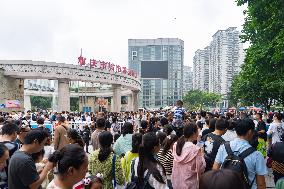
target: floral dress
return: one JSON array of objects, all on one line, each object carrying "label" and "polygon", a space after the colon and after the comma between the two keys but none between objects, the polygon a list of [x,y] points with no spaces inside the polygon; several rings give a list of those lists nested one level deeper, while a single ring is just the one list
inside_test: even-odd
[{"label": "floral dress", "polygon": [[[97,175],[95,174],[99,173],[103,174],[103,188],[106,189],[113,189],[112,180],[112,169],[113,153],[111,153],[105,161],[101,162],[100,162],[98,158],[99,150],[96,150],[91,154],[89,162],[89,170],[92,175]],[[123,185],[125,180],[124,174],[122,168],[121,161],[119,157],[120,156],[116,156],[115,167],[115,173],[116,181],[117,185]]]}]

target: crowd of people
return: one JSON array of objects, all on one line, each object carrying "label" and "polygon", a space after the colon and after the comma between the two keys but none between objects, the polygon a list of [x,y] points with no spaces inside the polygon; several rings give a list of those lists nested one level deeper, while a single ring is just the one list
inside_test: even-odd
[{"label": "crowd of people", "polygon": [[[124,188],[129,189],[141,188],[170,189],[266,189],[265,177],[268,173],[268,168],[272,169],[276,188],[284,188],[284,125],[283,121],[284,117],[281,112],[240,112],[220,114],[202,111],[198,112],[189,112],[184,109],[182,101],[178,100],[174,109],[165,111],[150,111],[115,113],[99,113],[39,112],[33,113],[29,111],[25,113],[20,112],[6,113],[0,112],[0,188],[19,189],[35,189],[39,188],[54,189],[81,189],[85,188],[96,189]],[[83,125],[75,129],[70,127],[70,122],[76,122]],[[52,130],[45,127],[45,122],[50,122],[53,126]],[[37,128],[31,128],[31,122],[37,122]]]}]

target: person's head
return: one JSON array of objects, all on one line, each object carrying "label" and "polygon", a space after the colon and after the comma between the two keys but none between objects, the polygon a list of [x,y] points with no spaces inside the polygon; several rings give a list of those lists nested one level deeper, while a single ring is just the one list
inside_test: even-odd
[{"label": "person's head", "polygon": [[218,130],[224,134],[226,131],[229,125],[229,123],[226,119],[222,118],[218,118],[216,121],[215,126],[215,130]]},{"label": "person's head", "polygon": [[122,134],[116,133],[115,133],[113,137],[113,142],[117,142],[116,141],[121,135]]},{"label": "person's head", "polygon": [[83,148],[75,144],[68,144],[59,151],[56,151],[49,157],[49,161],[56,164],[57,166],[58,176],[59,180],[65,180],[69,181],[73,185],[77,183],[82,180],[85,176],[87,171],[88,165],[88,158]]},{"label": "person's head", "polygon": [[138,181],[141,183],[145,182],[144,181],[144,173],[148,168],[148,170],[154,177],[157,181],[161,183],[165,183],[161,174],[157,168],[157,164],[159,164],[160,163],[156,160],[155,155],[159,152],[160,148],[159,140],[155,133],[154,132],[150,132],[143,135],[142,140],[142,144],[140,145],[139,152],[139,161],[137,170],[138,174]]},{"label": "person's head", "polygon": [[113,138],[112,134],[108,131],[104,131],[99,134],[99,141],[100,147],[98,157],[99,161],[102,162],[106,160],[110,154],[112,150],[111,147],[111,146],[113,142]]},{"label": "person's head", "polygon": [[181,100],[177,100],[176,103],[176,104],[178,107],[182,107],[183,106],[183,102]]},{"label": "person's head", "polygon": [[173,144],[178,140],[178,137],[174,134],[170,134],[172,135],[168,135],[165,139],[162,146],[163,146],[163,148],[162,155],[166,155],[167,152],[171,149],[172,149]]},{"label": "person's head", "polygon": [[276,121],[280,122],[282,119],[282,115],[279,113],[274,113],[273,120]]},{"label": "person's head", "polygon": [[193,122],[189,123],[188,123],[184,126],[183,131],[183,136],[178,139],[176,147],[176,152],[178,156],[180,156],[182,151],[182,149],[186,141],[187,140],[192,142],[197,140],[198,134],[198,130],[197,125]]},{"label": "person's head", "polygon": [[167,118],[163,117],[162,117],[160,121],[161,126],[163,127],[167,125],[168,125],[168,121]]},{"label": "person's head", "polygon": [[81,146],[82,147],[84,147],[84,143],[82,138],[79,134],[76,129],[69,129],[67,133],[67,136],[69,140],[70,145],[71,144],[77,144]]},{"label": "person's head", "polygon": [[200,180],[199,189],[245,189],[245,187],[244,183],[241,178],[238,174],[237,172],[232,171],[228,169],[223,169],[219,170],[212,170],[207,172],[202,175]]},{"label": "person's head", "polygon": [[235,129],[238,136],[245,139],[249,141],[253,138],[255,128],[255,124],[254,124],[253,120],[249,119],[250,118],[247,118],[239,120],[238,121],[236,125],[236,128]]},{"label": "person's head", "polygon": [[157,132],[157,136],[159,140],[160,146],[162,146],[164,141],[167,136],[168,135],[164,132],[159,132],[161,131]]},{"label": "person's head", "polygon": [[260,113],[256,113],[255,117],[256,117],[257,120],[262,120],[262,114]]},{"label": "person's head", "polygon": [[31,155],[33,160],[36,162],[34,163],[38,163],[42,161],[45,153],[45,151],[43,148],[42,150],[36,153],[34,153]]},{"label": "person's head", "polygon": [[141,128],[143,129],[147,129],[148,126],[148,122],[146,120],[142,120],[141,123]]},{"label": "person's head", "polygon": [[9,151],[8,149],[4,144],[0,143],[0,171],[2,171],[6,166],[6,161],[8,160],[9,156]]},{"label": "person's head", "polygon": [[234,130],[236,126],[236,121],[238,120],[231,120],[233,119],[229,120],[228,129],[229,130]]},{"label": "person's head", "polygon": [[17,136],[17,133],[19,130],[18,126],[16,124],[9,122],[8,122],[4,124],[2,128],[2,135],[4,135],[10,138],[11,142],[12,141],[16,140]]},{"label": "person's head", "polygon": [[17,131],[18,137],[21,141],[22,142],[23,142],[26,135],[31,129],[29,126],[30,125],[22,124],[18,126],[19,128],[18,133]]},{"label": "person's head", "polygon": [[205,123],[208,128],[209,126],[209,121],[211,121],[207,118],[206,120],[205,118]]},{"label": "person's head", "polygon": [[37,119],[37,124],[39,125],[43,125],[44,123],[44,118],[40,117]]},{"label": "person's head", "polygon": [[91,175],[84,179],[84,184],[86,189],[102,189],[103,187],[103,179],[102,177],[103,175],[99,173],[95,176]]},{"label": "person's head", "polygon": [[216,130],[215,129],[216,120],[217,119],[213,118],[211,120],[210,118],[209,125],[209,129],[212,131]]},{"label": "person's head", "polygon": [[173,130],[172,126],[170,125],[165,125],[163,130],[167,135],[167,136],[171,134]]},{"label": "person's head", "polygon": [[57,117],[57,118],[59,125],[62,124],[64,124],[66,122],[66,118],[63,116],[61,115]]},{"label": "person's head", "polygon": [[96,124],[97,128],[104,129],[106,126],[106,120],[103,118],[101,117],[96,120]]},{"label": "person's head", "polygon": [[144,136],[140,133],[136,133],[132,135],[132,148],[131,152],[134,153],[138,153],[139,151],[139,146],[141,145],[142,141],[142,136]]},{"label": "person's head", "polygon": [[206,118],[206,112],[205,111],[201,111],[200,114],[200,116],[204,118],[205,116]]},{"label": "person's head", "polygon": [[117,117],[115,116],[112,117],[112,122],[115,123],[117,122]]},{"label": "person's head", "polygon": [[41,130],[37,129],[39,130],[32,130],[27,133],[24,139],[24,145],[29,145],[30,147],[31,153],[36,153],[42,150],[43,149],[49,135],[48,134],[45,130]]},{"label": "person's head", "polygon": [[1,126],[5,121],[5,118],[2,116],[0,116],[0,122]]},{"label": "person's head", "polygon": [[123,126],[122,131],[123,136],[125,136],[127,134],[133,134],[133,124],[129,122],[125,122]]}]

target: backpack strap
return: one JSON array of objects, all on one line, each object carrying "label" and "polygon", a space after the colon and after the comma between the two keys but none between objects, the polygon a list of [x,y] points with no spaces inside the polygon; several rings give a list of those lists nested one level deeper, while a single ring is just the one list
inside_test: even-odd
[{"label": "backpack strap", "polygon": [[131,162],[131,181],[134,181],[135,175],[135,171],[134,167],[135,163],[135,159],[134,158]]},{"label": "backpack strap", "polygon": [[240,156],[243,160],[244,159],[251,154],[257,150],[253,147],[251,147],[247,149],[240,154],[239,153],[239,158]]},{"label": "backpack strap", "polygon": [[116,155],[117,154],[113,154],[112,167],[112,171],[113,183],[113,187],[116,188],[116,184],[115,169]]},{"label": "backpack strap", "polygon": [[228,155],[233,155],[234,154],[230,146],[230,142],[228,142],[224,144],[225,148],[226,151]]}]

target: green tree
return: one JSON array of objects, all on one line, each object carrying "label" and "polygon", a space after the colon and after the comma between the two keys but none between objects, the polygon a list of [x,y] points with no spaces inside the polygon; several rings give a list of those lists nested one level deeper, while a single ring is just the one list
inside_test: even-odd
[{"label": "green tree", "polygon": [[35,96],[31,96],[31,106],[35,109],[41,109],[45,110],[49,108],[51,108],[52,100],[52,98],[50,97]]},{"label": "green tree", "polygon": [[213,93],[205,92],[198,90],[191,90],[193,91],[189,91],[183,98],[183,102],[184,101],[186,107],[192,110],[202,109],[205,106],[209,107],[213,107],[217,105],[221,100],[221,95]]},{"label": "green tree", "polygon": [[70,100],[70,110],[73,111],[79,111],[79,98],[73,97],[71,97]]},{"label": "green tree", "polygon": [[263,1],[255,0],[237,0],[237,5],[239,6],[247,4],[247,10],[244,11],[245,17],[241,39],[245,42],[249,42],[251,45],[246,51],[246,55],[245,62],[239,75],[234,78],[231,89],[230,100],[235,103],[242,103],[247,105],[256,104],[260,104],[265,106],[269,109],[274,99],[275,100],[283,104],[284,102],[284,24],[284,0],[267,0]]}]

